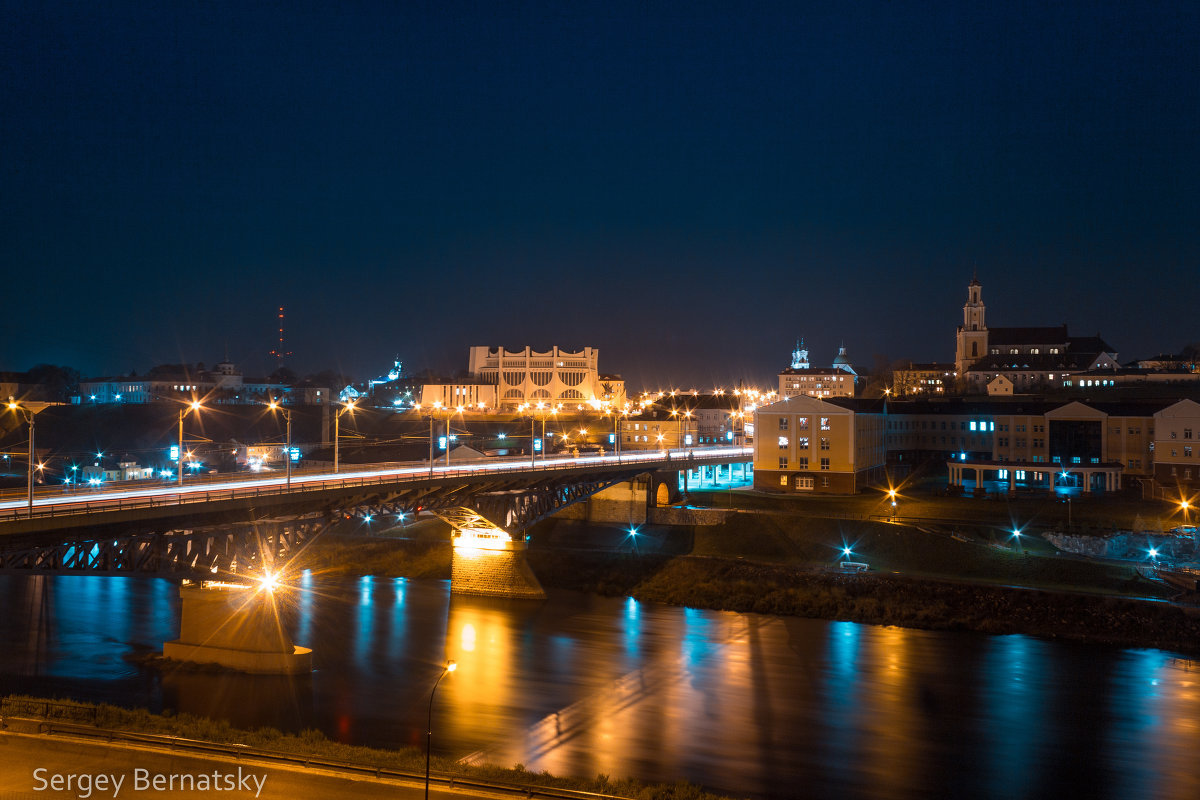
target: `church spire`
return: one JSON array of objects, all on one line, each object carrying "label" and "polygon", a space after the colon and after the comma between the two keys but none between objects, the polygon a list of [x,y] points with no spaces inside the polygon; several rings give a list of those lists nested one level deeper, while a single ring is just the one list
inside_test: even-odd
[{"label": "church spire", "polygon": [[810,365],[808,357],[808,352],[804,347],[802,336],[797,342],[797,346],[792,355],[791,369],[808,369]]}]

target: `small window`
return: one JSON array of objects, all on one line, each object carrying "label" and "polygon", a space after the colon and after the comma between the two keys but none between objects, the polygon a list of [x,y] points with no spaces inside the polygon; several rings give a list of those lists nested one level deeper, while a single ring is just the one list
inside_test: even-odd
[{"label": "small window", "polygon": [[826,457],[820,458],[820,468],[822,471],[826,471],[830,470],[830,459]]},{"label": "small window", "polygon": [[798,459],[798,469],[803,470],[807,470],[809,467],[809,460],[807,456],[800,456]]},{"label": "small window", "polygon": [[787,431],[788,427],[789,421],[787,417],[780,417],[778,421],[778,426],[780,431]]},{"label": "small window", "polygon": [[825,437],[821,437],[819,446],[821,451],[826,451],[830,450],[830,442],[829,438]]},{"label": "small window", "polygon": [[789,445],[789,438],[786,436],[778,436],[778,444],[780,448],[787,448]]},{"label": "small window", "polygon": [[830,423],[830,418],[826,417],[822,417],[820,420],[820,426],[821,430],[826,431],[831,430]]},{"label": "small window", "polygon": [[780,476],[780,485],[784,487],[788,487],[788,477],[785,475]]},{"label": "small window", "polygon": [[783,470],[788,468],[788,457],[779,457],[779,469]]}]

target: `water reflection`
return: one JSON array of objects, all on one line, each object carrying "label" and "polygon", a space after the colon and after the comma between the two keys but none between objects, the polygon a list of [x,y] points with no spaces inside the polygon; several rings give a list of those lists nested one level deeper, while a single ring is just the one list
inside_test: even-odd
[{"label": "water reflection", "polygon": [[739,796],[880,798],[926,796],[1199,797],[1200,777],[1194,754],[1200,742],[1200,671],[1159,651],[1125,651],[1050,642],[1020,636],[992,637],[709,612],[570,593],[554,593],[546,604],[449,596],[447,583],[373,578],[327,581],[306,573],[297,579],[289,624],[297,643],[314,646],[315,673],[300,678],[147,672],[128,658],[177,635],[178,588],[169,581],[91,577],[1,578],[0,681],[3,690],[65,695],[220,716],[242,726],[316,727],[343,741],[381,746],[422,745],[428,694],[447,657],[460,667],[439,686],[434,718],[435,750],[460,758],[575,774],[692,780]]}]

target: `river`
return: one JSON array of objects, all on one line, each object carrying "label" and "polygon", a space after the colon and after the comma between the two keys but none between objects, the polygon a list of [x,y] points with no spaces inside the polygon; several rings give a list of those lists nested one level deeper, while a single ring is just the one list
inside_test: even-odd
[{"label": "river", "polygon": [[429,691],[447,657],[459,666],[437,689],[433,727],[435,753],[565,774],[627,776],[669,783],[683,778],[736,796],[872,798],[957,796],[988,797],[1200,798],[1200,666],[1165,652],[1050,642],[1027,637],[921,631],[856,624],[695,610],[554,590],[546,603],[450,597],[448,582],[372,578],[321,581],[306,573],[285,593],[295,642],[314,647],[315,672],[302,678],[257,677],[220,673],[159,674],[130,658],[178,635],[178,586],[166,580],[80,576],[0,577],[0,693],[21,692],[212,715],[244,727],[318,728],[336,740],[373,746],[422,745]]}]

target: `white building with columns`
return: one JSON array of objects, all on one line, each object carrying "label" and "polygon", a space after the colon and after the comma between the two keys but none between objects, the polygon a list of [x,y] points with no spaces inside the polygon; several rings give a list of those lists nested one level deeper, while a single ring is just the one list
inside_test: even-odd
[{"label": "white building with columns", "polygon": [[572,352],[556,347],[546,351],[536,351],[528,347],[521,350],[477,346],[470,349],[469,370],[475,381],[496,385],[496,404],[503,409],[512,409],[524,404],[549,403],[567,406],[588,405],[597,408],[607,405],[620,408],[624,403],[624,385],[619,378],[600,375],[598,371],[598,349],[589,347]]}]

